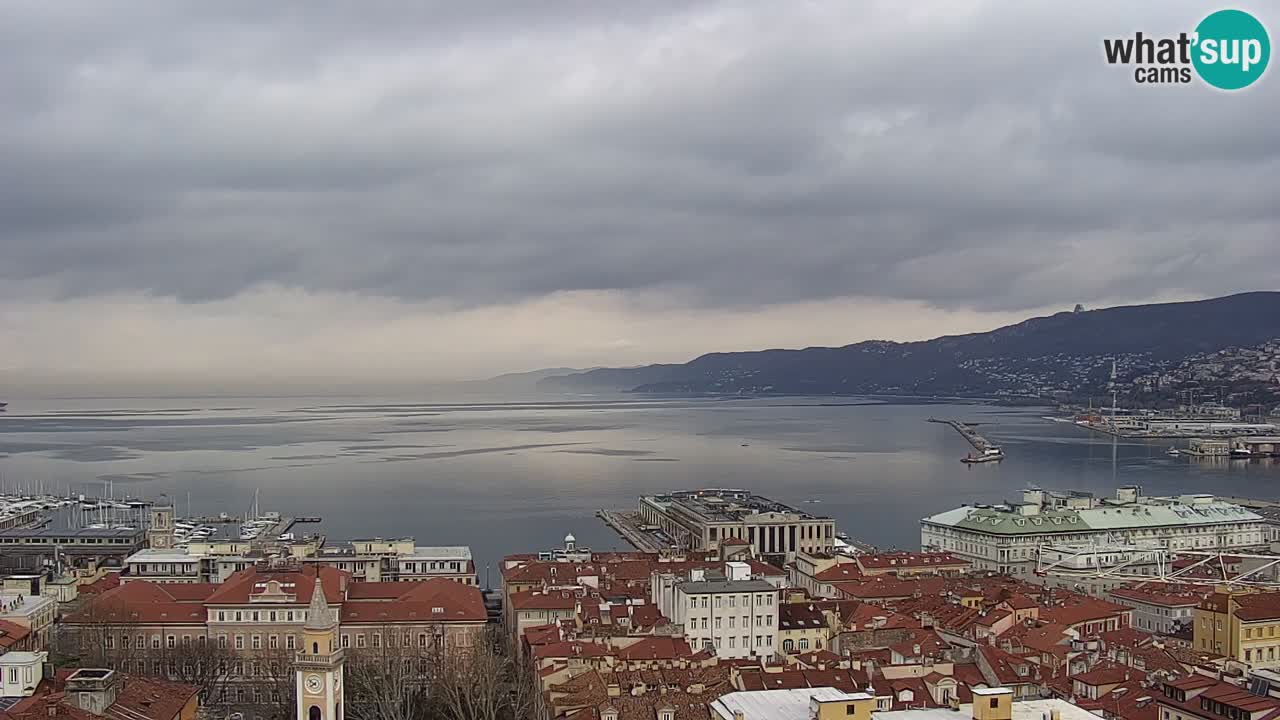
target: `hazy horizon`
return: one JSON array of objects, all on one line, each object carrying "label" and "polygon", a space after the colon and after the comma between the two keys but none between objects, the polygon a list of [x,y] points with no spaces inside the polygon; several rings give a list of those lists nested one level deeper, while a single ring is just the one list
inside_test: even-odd
[{"label": "hazy horizon", "polygon": [[8,182],[0,200],[0,399],[26,394],[217,393],[401,388],[551,367],[621,366],[685,361],[706,352],[920,339],[985,330],[1064,309],[1214,297],[1274,284],[1280,216],[1272,181],[1280,175],[1280,99],[1271,76],[1238,93],[1191,85],[1143,86],[1102,58],[1102,39],[1141,29],[1151,35],[1189,30],[1205,11],[1189,0],[1150,6],[1095,2],[1071,9],[980,1],[895,3],[569,2],[379,3],[372,6],[179,0],[154,4],[71,1],[0,5],[0,149]]}]

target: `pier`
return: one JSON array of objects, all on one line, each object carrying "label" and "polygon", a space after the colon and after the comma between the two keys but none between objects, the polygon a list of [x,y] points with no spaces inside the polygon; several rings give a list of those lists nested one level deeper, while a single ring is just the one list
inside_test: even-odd
[{"label": "pier", "polygon": [[934,418],[930,417],[927,422],[949,425],[959,432],[971,445],[972,447],[980,453],[985,453],[991,450],[998,450],[999,446],[991,443],[970,426],[960,421]]},{"label": "pier", "polygon": [[645,530],[637,512],[616,511],[601,509],[596,514],[604,523],[613,529],[626,541],[638,550],[645,552],[658,552],[674,546],[660,531]]}]

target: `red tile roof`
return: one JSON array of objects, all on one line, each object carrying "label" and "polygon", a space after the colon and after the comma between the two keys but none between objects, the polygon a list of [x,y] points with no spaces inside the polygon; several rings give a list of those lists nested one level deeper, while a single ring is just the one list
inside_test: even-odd
[{"label": "red tile roof", "polygon": [[371,599],[341,602],[340,617],[343,624],[394,622],[484,622],[488,618],[480,588],[463,584],[449,578],[432,578],[427,580],[404,583],[372,583],[377,585],[400,586],[402,593],[393,599],[383,600]]},{"label": "red tile roof", "polygon": [[30,634],[30,630],[26,627],[10,621],[4,620],[0,620],[0,649],[8,650],[13,648],[27,638]]},{"label": "red tile roof", "polygon": [[623,660],[671,660],[690,657],[695,653],[684,638],[664,637],[646,637],[637,642],[617,651],[617,656]]},{"label": "red tile roof", "polygon": [[215,605],[248,603],[252,597],[263,593],[272,581],[279,583],[283,592],[296,596],[296,604],[308,605],[315,586],[317,575],[322,579],[326,599],[331,605],[343,600],[343,589],[350,579],[350,574],[328,566],[309,564],[297,569],[277,570],[255,567],[236,572],[217,587],[216,591],[207,598],[207,603]]},{"label": "red tile roof", "polygon": [[576,608],[578,599],[574,593],[569,591],[553,591],[545,593],[538,591],[525,591],[512,594],[509,599],[512,609],[516,611],[535,610],[572,610]]}]

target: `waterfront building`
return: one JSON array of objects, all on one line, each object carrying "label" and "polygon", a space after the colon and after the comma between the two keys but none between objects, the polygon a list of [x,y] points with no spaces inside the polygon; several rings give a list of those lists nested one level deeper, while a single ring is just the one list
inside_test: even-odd
[{"label": "waterfront building", "polygon": [[777,652],[779,589],[764,580],[751,577],[751,567],[748,563],[728,562],[722,571],[696,569],[683,576],[670,573],[656,573],[651,583],[651,599],[663,615],[684,628],[684,636],[695,649],[711,650],[720,658],[770,658]]},{"label": "waterfront building", "polygon": [[303,562],[328,565],[351,573],[354,579],[371,582],[424,580],[435,578],[451,579],[466,585],[479,585],[470,548],[466,546],[417,546],[413,537],[391,539],[375,538],[358,539],[345,543],[322,546],[314,555],[303,558]]},{"label": "waterfront building", "polygon": [[1084,493],[1056,493],[1035,489],[1025,491],[1021,502],[965,506],[921,519],[921,546],[925,550],[945,551],[970,562],[975,569],[1006,573],[1029,579],[1035,576],[1040,548],[1058,545],[1125,545],[1179,551],[1244,551],[1266,546],[1267,533],[1263,519],[1254,512],[1205,494],[1145,498],[1136,487],[1120,488],[1115,499],[1099,499]]},{"label": "waterfront building", "polygon": [[452,580],[468,586],[478,586],[470,548],[465,546],[424,547],[416,545],[413,537],[392,540],[372,539],[330,545],[307,541],[292,543],[270,554],[251,548],[247,542],[230,539],[192,543],[186,548],[147,548],[134,553],[124,560],[123,582],[142,580],[170,583],[217,583],[253,566],[284,557],[302,564],[329,567],[349,573],[355,582],[419,581],[438,578]]},{"label": "waterfront building", "polygon": [[639,499],[639,514],[642,522],[660,529],[677,547],[702,551],[717,551],[728,539],[744,540],[753,547],[757,556],[780,565],[794,560],[798,552],[829,554],[834,551],[835,525],[832,519],[814,515],[744,490],[706,489],[645,496]]},{"label": "waterfront building", "polygon": [[135,528],[61,528],[47,525],[39,528],[11,528],[0,531],[0,571],[11,573],[41,571],[47,567],[66,566],[85,569],[100,567],[120,568],[127,557],[145,547],[146,538],[144,530]]}]

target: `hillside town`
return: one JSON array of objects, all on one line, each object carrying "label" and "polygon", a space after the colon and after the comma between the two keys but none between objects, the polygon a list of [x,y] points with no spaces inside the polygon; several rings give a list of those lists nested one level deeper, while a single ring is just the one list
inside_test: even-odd
[{"label": "hillside town", "polygon": [[0,714],[6,719],[113,717],[119,720],[417,718],[646,720],[815,718],[1025,720],[1056,718],[1258,720],[1280,714],[1280,556],[1267,555],[1280,538],[1280,513],[1203,494],[1153,498],[1131,485],[1109,497],[1032,488],[1006,503],[966,505],[922,518],[920,551],[882,551],[841,541],[833,521],[742,490],[710,489],[641,497],[636,514],[647,550],[597,552],[580,545],[571,533],[555,545],[503,557],[497,587],[482,587],[467,547],[420,547],[411,539],[359,539],[332,545],[314,535],[264,533],[254,538],[181,538],[171,502],[146,502],[142,525],[67,554],[61,545],[88,538],[32,522],[4,530],[0,552],[23,569],[6,575],[0,595]]}]

